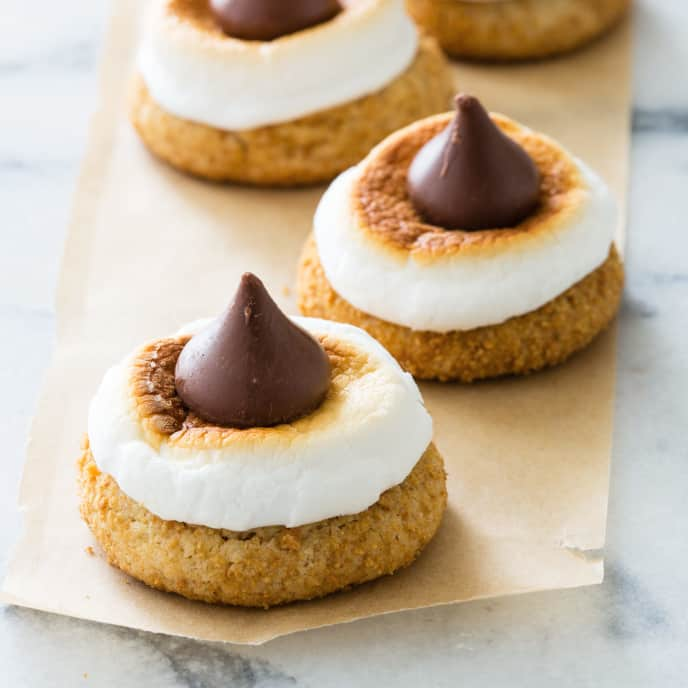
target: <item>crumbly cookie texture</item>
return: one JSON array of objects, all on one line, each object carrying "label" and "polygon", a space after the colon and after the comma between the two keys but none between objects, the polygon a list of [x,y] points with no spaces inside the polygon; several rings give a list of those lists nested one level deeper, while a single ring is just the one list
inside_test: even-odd
[{"label": "crumbly cookie texture", "polygon": [[393,131],[415,120],[447,109],[454,89],[450,71],[434,39],[422,37],[414,62],[384,89],[351,102],[288,122],[244,131],[227,131],[178,118],[164,111],[151,97],[141,77],[136,77],[131,95],[130,118],[145,144],[154,154],[180,170],[211,180],[270,186],[297,186],[326,181],[357,162],[377,143]]},{"label": "crumbly cookie texture", "polygon": [[431,444],[404,482],[384,492],[377,503],[359,514],[338,517],[295,528],[265,527],[243,532],[216,529],[161,519],[123,493],[113,478],[98,470],[86,439],[78,463],[82,517],[102,547],[110,563],[152,587],[206,602],[266,608],[292,601],[315,598],[392,573],[413,562],[438,529],[447,502],[443,459]]},{"label": "crumbly cookie texture", "polygon": [[319,259],[314,239],[310,237],[304,247],[299,268],[298,283],[299,309],[306,315],[351,323],[364,329],[381,342],[408,372],[417,378],[467,382],[512,374],[524,374],[558,364],[589,344],[610,322],[618,311],[624,280],[624,271],[616,249],[612,246],[608,258],[602,265],[557,297],[536,310],[497,325],[482,327],[471,330],[442,333],[415,330],[382,320],[358,310],[336,293],[327,279]]},{"label": "crumbly cookie texture", "polygon": [[414,20],[426,31],[437,38],[445,51],[454,56],[492,60],[515,60],[545,57],[569,51],[584,45],[614,26],[630,6],[630,0],[509,0],[505,2],[480,3],[451,0],[407,0],[407,7]]}]

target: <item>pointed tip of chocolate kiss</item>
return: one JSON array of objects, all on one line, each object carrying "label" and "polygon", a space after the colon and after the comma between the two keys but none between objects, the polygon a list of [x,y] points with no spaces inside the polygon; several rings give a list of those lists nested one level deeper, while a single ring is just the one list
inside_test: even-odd
[{"label": "pointed tip of chocolate kiss", "polygon": [[251,273],[245,273],[242,277],[233,301],[226,311],[206,328],[190,339],[183,349],[177,361],[175,375],[177,392],[185,405],[206,421],[226,426],[243,428],[270,426],[293,421],[313,411],[324,399],[330,384],[330,364],[326,352],[312,336],[289,319],[273,301],[260,279]]},{"label": "pointed tip of chocolate kiss", "polygon": [[454,99],[455,110],[458,112],[465,111],[472,108],[478,108],[483,111],[486,112],[480,101],[474,96],[463,92],[457,94]]},{"label": "pointed tip of chocolate kiss", "polygon": [[414,206],[421,216],[433,224],[448,229],[474,230],[504,228],[516,225],[532,213],[538,202],[540,189],[540,176],[536,165],[524,149],[499,129],[476,97],[462,93],[455,97],[456,114],[448,126],[419,150],[409,168],[407,180],[409,195]]},{"label": "pointed tip of chocolate kiss", "polygon": [[222,30],[229,36],[246,40],[269,41],[316,25],[334,18],[343,8],[338,0],[262,0],[210,0],[211,11]]}]

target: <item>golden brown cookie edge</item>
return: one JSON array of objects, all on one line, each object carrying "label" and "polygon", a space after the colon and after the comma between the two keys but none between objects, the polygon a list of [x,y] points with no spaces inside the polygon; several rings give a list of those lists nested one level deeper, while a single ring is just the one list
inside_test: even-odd
[{"label": "golden brown cookie edge", "polygon": [[304,246],[298,270],[298,306],[304,315],[349,323],[361,327],[388,349],[404,369],[419,379],[468,382],[508,375],[525,374],[558,364],[585,347],[612,321],[619,307],[624,281],[623,265],[613,244],[605,262],[567,290],[538,309],[499,324],[463,331],[440,333],[415,330],[377,318],[354,307],[338,294],[329,283],[320,262],[315,241],[312,234]]},{"label": "golden brown cookie edge", "polygon": [[[457,2],[453,0],[407,0],[407,8],[416,23],[425,31],[437,38],[444,51],[453,57],[493,61],[515,61],[546,58],[576,50],[602,36],[616,26],[625,15],[631,4],[631,0],[575,0],[579,7],[571,7],[575,4],[570,0],[551,2],[548,7],[533,10],[533,0],[511,0],[507,3],[483,4]],[[545,22],[533,16],[533,11],[548,12]],[[504,15],[504,7],[499,5],[510,5],[509,14]]]},{"label": "golden brown cookie edge", "polygon": [[242,131],[229,131],[182,119],[167,112],[154,101],[141,76],[135,77],[130,96],[130,120],[144,143],[154,155],[181,171],[210,180],[262,186],[302,186],[329,180],[364,157],[373,146],[392,132],[418,119],[446,110],[454,91],[453,82],[447,63],[434,39],[422,36],[415,59],[405,71],[381,90],[350,102],[288,122]]},{"label": "golden brown cookie edge", "polygon": [[81,515],[105,553],[109,563],[151,587],[204,602],[265,608],[293,601],[316,598],[390,574],[412,563],[436,533],[446,505],[446,479],[443,460],[434,445],[430,445],[404,482],[384,492],[376,504],[358,514],[333,518],[295,528],[279,526],[254,529],[240,533],[162,520],[123,493],[114,479],[97,468],[86,439],[78,462]]}]

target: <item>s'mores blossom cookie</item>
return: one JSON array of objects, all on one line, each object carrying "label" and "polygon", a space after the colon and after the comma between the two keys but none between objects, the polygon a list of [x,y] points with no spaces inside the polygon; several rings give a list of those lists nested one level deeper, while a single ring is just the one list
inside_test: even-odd
[{"label": "s'mores blossom cookie", "polygon": [[89,408],[88,433],[78,465],[82,516],[105,551],[110,563],[152,587],[208,602],[263,607],[317,597],[389,574],[411,563],[435,534],[446,505],[444,462],[432,442],[432,424],[415,382],[377,342],[357,327],[320,320],[284,316],[255,275],[245,274],[232,304],[219,318],[192,323],[173,336],[150,341],[107,372]]},{"label": "s'mores blossom cookie", "polygon": [[423,30],[436,37],[445,51],[456,57],[493,60],[517,60],[547,57],[575,49],[597,38],[618,23],[631,5],[631,0],[407,0],[408,10]]},{"label": "s'mores blossom cookie", "polygon": [[360,164],[339,176],[325,193],[315,214],[313,234],[304,247],[299,270],[299,307],[304,314],[352,323],[363,328],[380,341],[408,371],[418,378],[463,381],[530,372],[561,362],[585,346],[611,322],[618,308],[623,284],[623,268],[613,241],[617,220],[616,204],[602,178],[554,141],[500,114],[489,115],[474,97],[463,95],[456,97],[456,111],[421,120],[385,139]]},{"label": "s'mores blossom cookie", "polygon": [[394,130],[424,116],[446,110],[453,89],[449,68],[434,39],[421,36],[399,0],[154,0],[142,46],[131,101],[130,119],[150,151],[182,171],[213,180],[280,186],[308,184],[330,179],[362,158],[372,146]]}]

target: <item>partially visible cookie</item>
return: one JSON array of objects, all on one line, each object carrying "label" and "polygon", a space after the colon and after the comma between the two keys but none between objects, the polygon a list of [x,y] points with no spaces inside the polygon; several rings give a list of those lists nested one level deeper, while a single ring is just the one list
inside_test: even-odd
[{"label": "partially visible cookie", "polygon": [[[325,3],[324,21],[266,39],[247,39],[243,30],[235,35],[237,4],[226,6],[227,16],[214,12],[206,0],[153,0],[149,25],[144,33],[130,104],[130,119],[145,144],[155,155],[184,172],[211,180],[270,186],[297,186],[328,180],[363,157],[370,148],[395,129],[447,107],[452,91],[452,77],[446,61],[434,38],[422,36],[404,9],[403,0],[359,0],[330,17],[331,3]],[[287,3],[279,13],[286,26],[298,27],[303,18],[296,3]],[[239,29],[269,29],[267,20],[260,28],[252,23]]]},{"label": "partially visible cookie", "polygon": [[451,0],[406,0],[409,12],[424,30],[436,37],[446,52],[457,57],[491,60],[517,60],[547,57],[575,49],[591,41],[615,25],[630,7],[630,0],[497,0],[473,1]]},{"label": "partially visible cookie", "polygon": [[136,79],[131,96],[130,115],[138,133],[151,151],[169,164],[193,175],[217,181],[230,181],[256,185],[289,186],[311,184],[328,180],[344,169],[357,162],[377,143],[391,132],[419,118],[446,109],[453,90],[442,55],[432,39],[424,38],[421,43],[418,54],[408,69],[382,90],[351,102],[288,122],[240,131],[227,131],[176,117],[168,113],[154,101],[141,78]]}]

